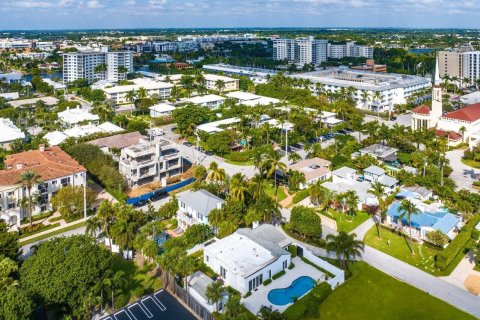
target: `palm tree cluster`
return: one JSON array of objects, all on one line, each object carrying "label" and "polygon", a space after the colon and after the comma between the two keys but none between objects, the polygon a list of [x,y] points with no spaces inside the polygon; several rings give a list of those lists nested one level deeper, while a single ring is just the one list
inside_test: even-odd
[{"label": "palm tree cluster", "polygon": [[326,239],[327,241],[327,250],[335,252],[340,265],[344,270],[348,268],[348,261],[360,258],[364,249],[364,243],[361,241],[356,239],[356,234],[349,234],[341,230],[338,235],[329,234]]}]

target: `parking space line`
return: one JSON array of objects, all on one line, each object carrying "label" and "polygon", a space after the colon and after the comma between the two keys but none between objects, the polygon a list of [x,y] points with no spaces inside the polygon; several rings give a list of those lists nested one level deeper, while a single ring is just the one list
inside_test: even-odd
[{"label": "parking space line", "polygon": [[153,316],[153,315],[149,310],[147,307],[143,306],[140,304],[136,302],[135,303],[127,307],[134,318],[137,320],[137,319],[134,313],[131,309],[133,307],[138,306],[142,311],[148,318],[152,318]]},{"label": "parking space line", "polygon": [[161,311],[165,311],[166,309],[166,308],[162,302],[155,296],[155,293],[153,296],[154,300],[155,300],[159,303],[156,305],[158,305],[161,310]]},{"label": "parking space line", "polygon": [[114,314],[114,317],[116,320],[117,318],[118,320],[117,315],[124,313],[125,313],[130,320],[132,320],[132,319],[126,310],[122,310]]}]

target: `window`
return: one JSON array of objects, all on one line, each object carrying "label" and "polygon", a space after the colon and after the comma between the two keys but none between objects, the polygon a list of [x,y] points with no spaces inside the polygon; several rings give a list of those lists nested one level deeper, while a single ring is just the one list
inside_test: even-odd
[{"label": "window", "polygon": [[226,272],[225,267],[224,269],[221,265],[220,267],[220,275],[224,280],[226,277]]},{"label": "window", "polygon": [[288,266],[287,265],[287,260],[286,260],[284,261],[283,262],[283,267],[284,271]]},{"label": "window", "polygon": [[206,261],[209,262],[209,256],[207,254],[206,259]]}]

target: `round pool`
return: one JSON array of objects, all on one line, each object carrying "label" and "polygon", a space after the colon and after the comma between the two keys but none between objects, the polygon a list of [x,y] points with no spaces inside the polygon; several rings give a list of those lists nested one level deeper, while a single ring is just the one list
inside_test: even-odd
[{"label": "round pool", "polygon": [[293,281],[290,286],[285,288],[272,290],[269,292],[267,297],[270,303],[280,306],[286,305],[301,297],[305,294],[309,292],[315,285],[315,281],[310,277],[306,276],[302,276]]}]

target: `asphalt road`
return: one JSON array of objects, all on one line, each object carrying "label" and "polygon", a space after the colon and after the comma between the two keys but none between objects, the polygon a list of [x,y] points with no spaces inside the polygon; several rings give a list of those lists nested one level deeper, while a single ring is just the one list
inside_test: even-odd
[{"label": "asphalt road", "polygon": [[474,192],[477,191],[471,187],[474,181],[474,176],[479,173],[480,173],[480,169],[475,169],[466,165],[461,161],[464,151],[460,149],[461,150],[456,150],[448,151],[446,154],[447,159],[450,161],[450,165],[453,170],[449,177],[454,180],[457,185],[457,190],[466,189]]}]

